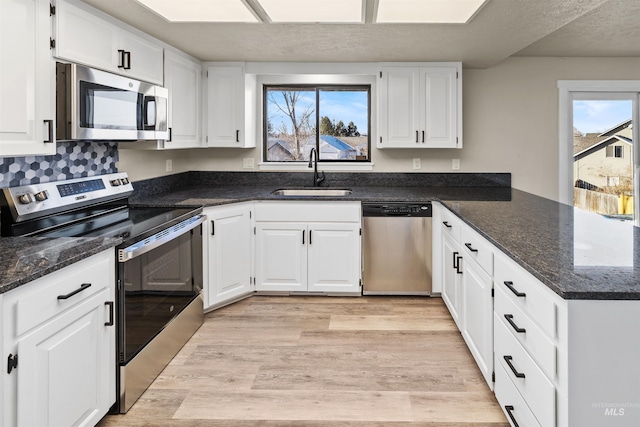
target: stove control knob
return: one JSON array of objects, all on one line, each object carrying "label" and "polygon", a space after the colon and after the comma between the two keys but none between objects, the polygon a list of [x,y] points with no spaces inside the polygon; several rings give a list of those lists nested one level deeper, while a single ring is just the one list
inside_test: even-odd
[{"label": "stove control knob", "polygon": [[119,179],[113,179],[115,180],[111,180],[110,183],[112,186],[116,187],[120,185],[121,185],[121,183]]},{"label": "stove control knob", "polygon": [[48,195],[46,191],[44,190],[39,192],[34,195],[36,200],[37,201],[41,202],[46,200],[48,199]]},{"label": "stove control knob", "polygon": [[22,204],[29,204],[33,202],[33,199],[32,194],[28,193],[25,193],[25,194],[18,196],[18,201]]},{"label": "stove control knob", "polygon": [[122,185],[130,184],[129,183],[129,182],[128,178],[123,178],[120,180]]}]

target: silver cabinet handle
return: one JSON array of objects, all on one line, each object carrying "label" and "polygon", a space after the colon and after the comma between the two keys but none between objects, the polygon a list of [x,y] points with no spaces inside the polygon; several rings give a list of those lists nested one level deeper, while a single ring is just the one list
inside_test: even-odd
[{"label": "silver cabinet handle", "polygon": [[53,143],[55,142],[54,137],[54,125],[53,120],[44,120],[44,123],[48,125],[48,140],[44,140],[44,143]]}]

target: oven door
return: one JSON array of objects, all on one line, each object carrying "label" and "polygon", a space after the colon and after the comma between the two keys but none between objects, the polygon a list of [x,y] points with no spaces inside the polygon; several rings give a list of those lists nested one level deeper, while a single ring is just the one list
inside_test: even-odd
[{"label": "oven door", "polygon": [[199,295],[203,288],[202,229],[203,215],[197,215],[132,245],[118,250],[119,355],[120,364],[126,364],[162,331],[169,322],[173,319]]}]

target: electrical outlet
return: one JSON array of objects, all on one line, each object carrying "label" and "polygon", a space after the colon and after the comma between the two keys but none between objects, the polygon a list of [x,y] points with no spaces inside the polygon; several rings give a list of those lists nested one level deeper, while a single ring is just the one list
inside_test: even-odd
[{"label": "electrical outlet", "polygon": [[172,159],[167,159],[166,162],[166,172],[171,172],[172,170]]},{"label": "electrical outlet", "polygon": [[452,159],[452,170],[460,170],[460,159]]},{"label": "electrical outlet", "polygon": [[421,169],[421,159],[419,158],[413,158],[413,169]]},{"label": "electrical outlet", "polygon": [[253,169],[254,167],[254,159],[252,158],[243,158],[243,168],[246,169]]}]

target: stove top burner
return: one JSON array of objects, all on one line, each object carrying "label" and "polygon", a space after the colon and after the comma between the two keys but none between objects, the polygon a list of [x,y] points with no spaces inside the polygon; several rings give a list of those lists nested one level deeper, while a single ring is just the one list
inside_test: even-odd
[{"label": "stove top burner", "polygon": [[[94,177],[4,189],[5,203],[1,208],[0,221],[2,236],[76,237],[120,237],[126,241],[133,238],[144,238],[200,212],[202,209],[159,207],[130,207],[122,196],[127,196],[134,190],[125,173],[119,173]],[[39,202],[36,194],[46,194],[47,198]]]}]

